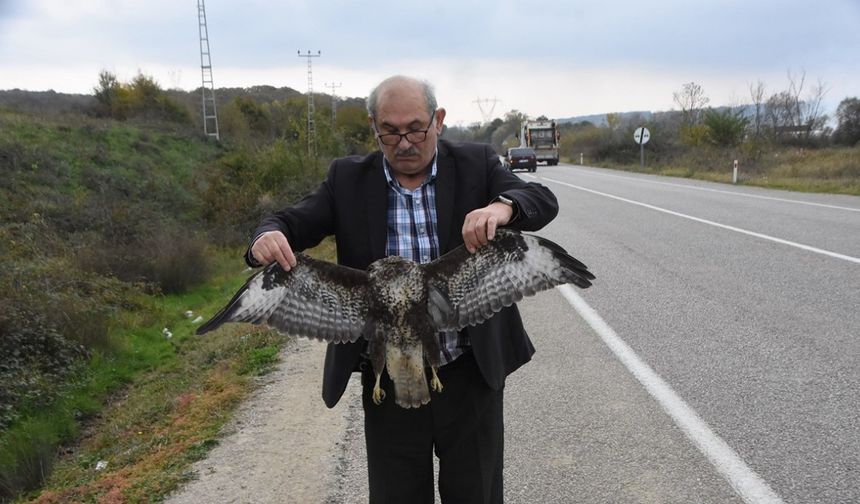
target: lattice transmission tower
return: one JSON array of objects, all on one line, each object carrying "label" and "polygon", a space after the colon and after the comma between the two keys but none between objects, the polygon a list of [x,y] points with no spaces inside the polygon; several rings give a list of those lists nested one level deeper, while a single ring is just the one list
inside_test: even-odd
[{"label": "lattice transmission tower", "polygon": [[298,57],[302,57],[307,59],[308,77],[308,89],[307,93],[308,99],[308,125],[307,129],[308,147],[308,152],[311,156],[315,156],[315,129],[314,112],[315,114],[313,91],[312,64],[312,58],[321,56],[321,51],[317,50],[317,54],[312,54],[309,49],[306,54],[302,54],[300,50],[298,51]]},{"label": "lattice transmission tower", "polygon": [[342,87],[342,83],[326,83],[325,86],[331,89],[331,103],[332,117],[331,121],[333,128],[336,123],[336,113],[337,101],[336,88]]},{"label": "lattice transmission tower", "polygon": [[493,117],[493,112],[497,104],[502,102],[498,98],[486,99],[482,99],[479,97],[472,102],[477,104],[485,123],[491,121]]},{"label": "lattice transmission tower", "polygon": [[203,127],[205,135],[220,140],[214,84],[212,74],[212,69],[204,0],[198,0],[199,37],[200,41],[201,66],[202,80],[202,105]]}]

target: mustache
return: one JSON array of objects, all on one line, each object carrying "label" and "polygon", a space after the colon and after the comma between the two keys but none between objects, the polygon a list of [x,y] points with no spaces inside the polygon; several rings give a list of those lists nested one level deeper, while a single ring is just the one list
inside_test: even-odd
[{"label": "mustache", "polygon": [[419,154],[418,149],[413,146],[411,146],[407,149],[399,149],[395,150],[395,155],[396,157],[403,156],[415,156]]}]

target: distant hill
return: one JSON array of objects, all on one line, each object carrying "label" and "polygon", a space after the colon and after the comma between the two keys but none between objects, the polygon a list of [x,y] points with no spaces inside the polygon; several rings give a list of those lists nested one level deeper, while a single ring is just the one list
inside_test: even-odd
[{"label": "distant hill", "polygon": [[0,90],[0,107],[16,111],[38,115],[51,115],[59,113],[84,113],[96,103],[93,95],[58,93],[52,90],[48,91],[29,91],[17,89],[11,90]]},{"label": "distant hill", "polygon": [[[216,105],[220,107],[229,103],[238,97],[247,97],[258,103],[270,104],[276,101],[283,102],[296,97],[305,97],[306,94],[289,87],[277,87],[265,85],[246,88],[219,88],[215,89]],[[196,111],[201,105],[201,87],[192,91],[168,90],[167,93],[176,100],[191,107]],[[359,106],[364,107],[365,98],[338,97],[338,106]],[[330,106],[331,95],[323,93],[315,93],[315,102],[317,106]]]},{"label": "distant hill", "polygon": [[[602,114],[594,114],[555,119],[559,124],[573,124],[585,121],[590,122],[596,126],[602,127],[607,125],[606,117],[608,113]],[[628,112],[615,112],[620,116],[622,123],[628,122],[625,120],[638,116],[647,121],[651,119],[656,114],[667,113],[673,111],[659,111],[655,112],[649,111],[630,111]],[[740,109],[745,117],[750,118],[755,117],[755,105],[746,104],[735,107],[725,107],[727,106],[714,107],[714,110],[721,111],[731,108],[735,110]]]},{"label": "distant hill", "polygon": [[[71,113],[86,114],[96,103],[94,96],[90,94],[76,94],[60,93],[53,91],[30,91],[15,89],[11,90],[0,90],[0,108],[38,115],[51,115]],[[275,101],[285,101],[292,98],[306,95],[290,87],[278,87],[263,85],[245,88],[216,88],[215,93],[217,106],[222,107],[238,97],[248,97],[258,103],[271,103]],[[175,89],[166,90],[167,94],[176,101],[190,108],[195,113],[201,108],[201,88],[190,91]],[[362,97],[338,97],[338,106],[364,106],[366,100]],[[331,96],[321,93],[316,93],[318,106],[328,106]]]},{"label": "distant hill", "polygon": [[[590,122],[596,126],[601,127],[607,125],[606,116],[607,118],[608,112],[603,114],[595,114],[555,119],[560,124],[572,124],[585,121]],[[618,114],[624,122],[624,120],[638,115],[647,120],[650,119],[653,113],[650,111],[632,111],[630,112],[618,112]]]}]

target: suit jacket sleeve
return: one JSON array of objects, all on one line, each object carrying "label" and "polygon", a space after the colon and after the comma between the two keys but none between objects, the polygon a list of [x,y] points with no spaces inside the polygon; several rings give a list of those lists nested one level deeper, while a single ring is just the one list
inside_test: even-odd
[{"label": "suit jacket sleeve", "polygon": [[488,170],[488,185],[491,199],[503,194],[514,201],[518,208],[517,218],[507,226],[522,231],[536,231],[542,228],[556,217],[559,209],[556,197],[546,186],[535,182],[526,182],[502,166],[498,156],[491,147],[487,146],[486,151]]},{"label": "suit jacket sleeve", "polygon": [[271,231],[281,231],[286,237],[293,251],[302,251],[315,246],[321,242],[323,238],[334,233],[334,201],[333,192],[336,160],[329,169],[326,179],[312,192],[293,205],[264,218],[254,232],[245,255],[246,263],[253,268],[261,266],[251,256],[250,248],[261,234]]}]

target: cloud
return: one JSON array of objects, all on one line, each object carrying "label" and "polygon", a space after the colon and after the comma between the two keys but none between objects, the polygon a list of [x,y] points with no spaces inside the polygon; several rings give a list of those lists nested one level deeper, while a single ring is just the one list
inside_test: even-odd
[{"label": "cloud", "polygon": [[[860,10],[857,0],[757,0],[705,0],[698,2],[675,0],[576,2],[552,0],[531,3],[509,0],[416,2],[266,1],[209,0],[206,4],[212,62],[216,86],[286,85],[305,91],[306,63],[295,51],[322,50],[322,57],[314,61],[316,90],[324,90],[323,82],[343,82],[339,95],[365,96],[372,85],[393,73],[412,73],[433,81],[450,104],[451,120],[473,121],[480,117],[474,99],[496,97],[504,101],[499,107],[555,116],[635,109],[671,108],[671,93],[689,80],[702,83],[715,105],[745,96],[747,83],[762,78],[773,91],[784,88],[786,70],[806,71],[810,79],[823,78],[835,95],[857,94]],[[129,79],[140,70],[157,78],[162,85],[195,89],[200,78],[197,10],[191,2],[122,0],[0,0],[0,89],[14,87],[89,92],[103,67]]]}]

